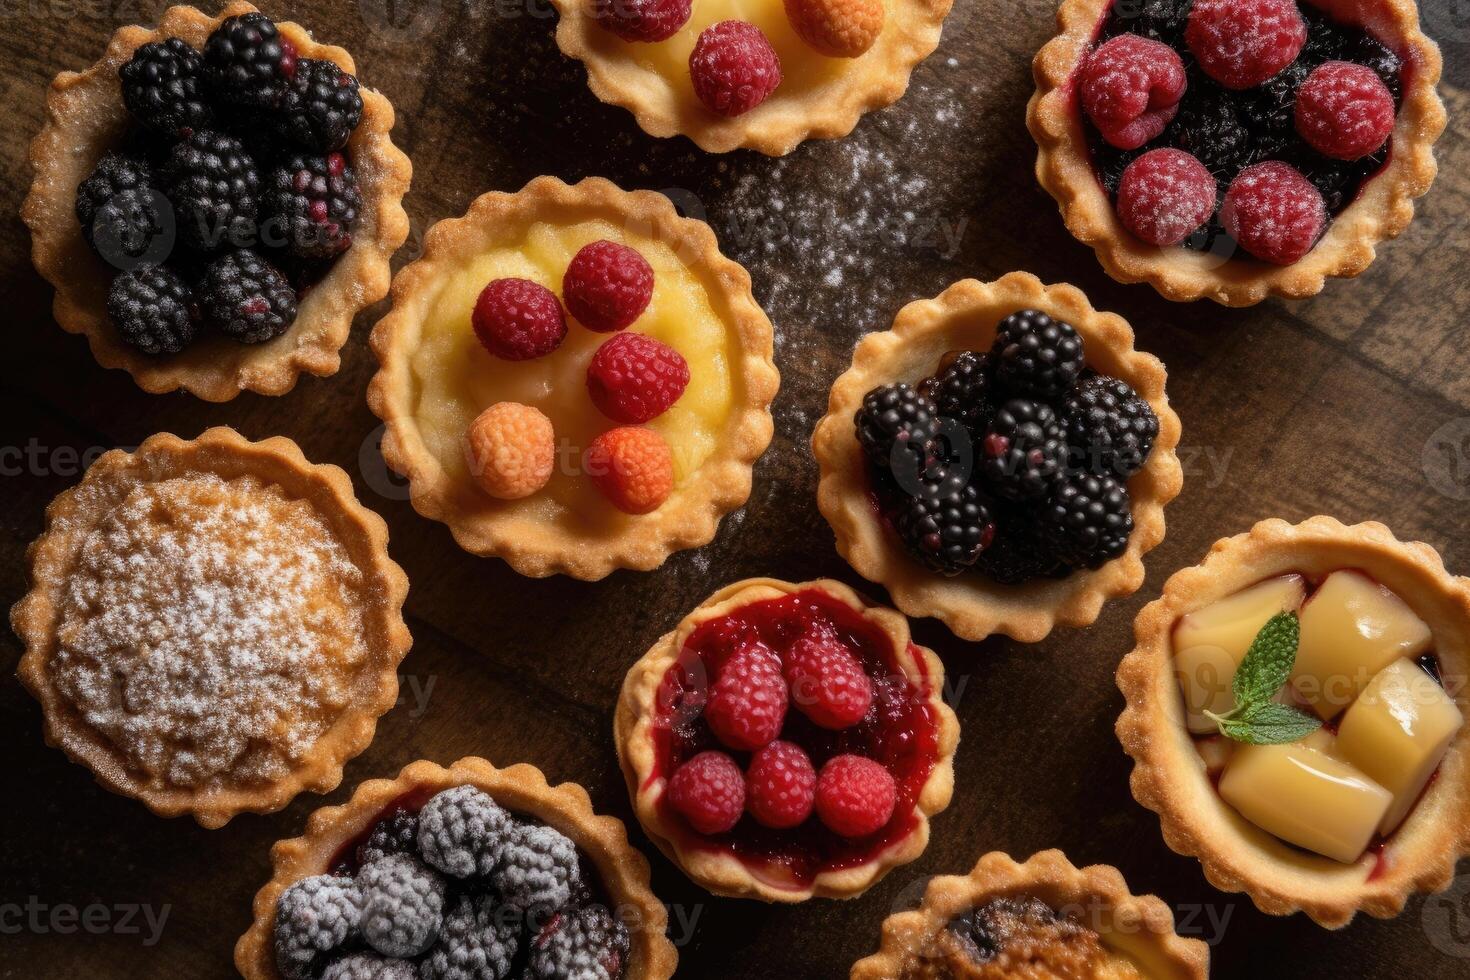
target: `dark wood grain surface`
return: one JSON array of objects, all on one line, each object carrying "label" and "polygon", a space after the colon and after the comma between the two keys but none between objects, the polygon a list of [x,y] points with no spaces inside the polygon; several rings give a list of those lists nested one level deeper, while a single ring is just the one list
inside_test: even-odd
[{"label": "dark wood grain surface", "polygon": [[705,550],[676,556],[654,574],[619,573],[598,584],[528,580],[457,549],[445,529],[417,517],[376,453],[377,423],[363,400],[374,365],[364,337],[382,308],[361,315],[340,372],[275,399],[246,396],[224,406],[140,393],[125,374],[98,369],[83,342],[53,325],[50,288],[31,270],[28,237],[16,214],[29,181],[25,145],[41,124],[44,89],[57,71],[90,65],[118,25],[154,21],[162,6],[145,0],[11,0],[0,5],[0,337],[0,606],[25,593],[24,553],[52,496],[78,481],[84,460],[165,429],[189,437],[214,424],[297,439],[311,459],[347,467],[362,499],[390,522],[393,553],[413,581],[406,614],[416,643],[405,664],[404,698],[330,798],[304,796],[275,816],[243,816],[218,832],[153,817],[138,804],[97,789],[87,772],[41,742],[39,710],[11,676],[20,648],[7,630],[0,640],[0,743],[9,781],[0,810],[0,976],[25,977],[226,977],[275,839],[298,834],[311,810],[417,758],[526,761],[587,787],[598,807],[633,822],[610,738],[611,709],[624,672],[650,643],[714,588],[744,576],[837,577],[858,585],[816,509],[809,433],[861,333],[886,327],[899,306],[967,275],[988,279],[1018,268],[1084,288],[1096,306],[1123,314],[1170,370],[1169,394],[1185,424],[1186,483],[1140,593],[1106,607],[1097,625],[1026,647],[1001,639],[963,644],[933,620],[916,624],[917,639],[939,650],[956,685],[962,730],[953,806],[936,820],[928,853],[855,901],[782,908],[710,898],[633,833],[653,858],[655,891],[672,906],[685,977],[845,977],[851,961],[875,949],[882,918],[918,895],[926,875],[966,871],[983,851],[1061,848],[1077,863],[1109,862],[1178,909],[1185,931],[1214,941],[1215,975],[1470,977],[1470,873],[1446,897],[1413,900],[1396,921],[1360,920],[1341,932],[1259,914],[1246,899],[1210,889],[1195,861],[1172,854],[1127,787],[1128,762],[1111,731],[1122,700],[1112,681],[1135,614],[1174,569],[1197,562],[1212,541],[1268,516],[1377,519],[1440,548],[1452,570],[1470,572],[1470,350],[1462,320],[1470,297],[1470,142],[1467,138],[1470,15],[1457,0],[1433,0],[1424,17],[1445,51],[1450,128],[1440,145],[1441,175],[1411,228],[1356,282],[1333,281],[1316,300],[1239,310],[1167,304],[1148,287],[1116,285],[1066,232],[1030,173],[1035,152],[1023,122],[1032,54],[1052,31],[1052,0],[958,0],[938,52],[919,68],[905,100],[865,119],[846,141],[805,145],[787,159],[703,155],[685,140],[649,140],[624,111],[599,104],[550,40],[555,20],[545,0],[266,3],[354,53],[364,82],[388,94],[399,112],[395,138],[414,159],[413,234],[398,263],[412,259],[425,229],[489,189],[512,190],[538,174],[607,176],[625,186],[661,189],[715,226],[727,252],[747,266],[777,330],[777,437],[758,467],[751,501]]}]

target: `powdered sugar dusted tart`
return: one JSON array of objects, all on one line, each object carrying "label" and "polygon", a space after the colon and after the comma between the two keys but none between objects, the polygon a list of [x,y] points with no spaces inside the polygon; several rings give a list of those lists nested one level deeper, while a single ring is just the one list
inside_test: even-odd
[{"label": "powdered sugar dusted tart", "polygon": [[273,944],[279,898],[292,884],[308,877],[353,870],[360,847],[377,824],[400,812],[413,813],[435,795],[457,786],[477,787],[514,816],[544,824],[570,839],[596,881],[588,883],[593,901],[605,902],[612,917],[626,927],[630,941],[627,960],[609,975],[629,980],[666,980],[674,974],[678,952],[665,935],[668,917],[665,907],[650,890],[650,869],[646,858],[630,844],[622,821],[594,813],[587,791],[575,782],[551,786],[541,771],[524,763],[499,769],[480,757],[465,757],[446,767],[422,759],[408,765],[394,778],[362,782],[344,805],[319,809],[309,817],[303,836],[279,841],[271,851],[273,877],[254,897],[254,922],[235,946],[235,965],[247,980],[281,980]]},{"label": "powdered sugar dusted tart", "polygon": [[168,434],[153,435],[135,452],[112,451],[98,459],[79,486],[60,495],[47,510],[47,529],[28,551],[33,589],[12,609],[12,624],[26,646],[17,674],[44,708],[46,739],[89,768],[107,789],[139,799],[161,816],[192,815],[203,827],[218,828],[239,812],[273,812],[304,790],[326,792],[340,783],[343,764],[370,744],[378,718],[396,703],[397,666],[411,644],[401,613],[408,579],[387,553],[384,521],[358,504],[343,470],[309,464],[295,443],[280,437],[252,444],[228,428],[216,428],[189,442]]},{"label": "powdered sugar dusted tart", "polygon": [[1078,869],[1060,851],[1048,849],[1019,864],[1002,852],[986,853],[967,876],[939,876],[930,881],[919,909],[894,914],[884,921],[880,951],[854,964],[851,980],[949,980],[962,977],[1054,976],[1113,980],[1146,977],[1156,980],[1203,980],[1208,974],[1209,950],[1203,941],[1177,936],[1170,907],[1156,896],[1133,896],[1119,870],[1100,864]]}]

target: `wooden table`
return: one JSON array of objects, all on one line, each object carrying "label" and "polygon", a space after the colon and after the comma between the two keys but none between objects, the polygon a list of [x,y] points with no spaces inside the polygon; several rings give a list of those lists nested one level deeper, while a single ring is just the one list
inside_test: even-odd
[{"label": "wooden table", "polygon": [[[1451,128],[1439,145],[1441,176],[1410,229],[1357,282],[1332,282],[1316,300],[1238,310],[1163,302],[1149,287],[1116,285],[1067,233],[1031,174],[1035,149],[1023,126],[1032,54],[1052,31],[1052,0],[956,3],[940,50],[919,68],[905,100],[864,120],[847,141],[808,144],[782,161],[744,153],[709,157],[684,140],[649,140],[624,111],[599,104],[550,40],[555,20],[544,0],[505,0],[464,13],[451,0],[267,3],[355,53],[362,78],[396,103],[398,141],[414,159],[413,234],[398,263],[415,257],[424,230],[489,189],[513,190],[538,174],[607,176],[625,186],[664,189],[714,225],[727,252],[752,270],[757,295],[777,326],[777,437],[758,467],[751,501],[708,548],[676,556],[655,574],[619,573],[598,584],[529,580],[458,550],[444,528],[417,517],[376,453],[377,425],[363,398],[375,365],[364,337],[383,307],[364,313],[335,378],[305,380],[285,398],[246,396],[226,405],[142,394],[123,373],[98,369],[83,342],[53,325],[50,289],[30,268],[28,235],[15,215],[29,183],[25,145],[41,124],[44,89],[57,71],[90,65],[118,25],[156,20],[161,3],[28,0],[0,7],[0,89],[6,114],[0,164],[0,308],[7,314],[0,415],[3,476],[0,606],[25,593],[24,548],[40,532],[45,503],[79,479],[81,460],[164,429],[190,437],[214,424],[297,439],[311,459],[347,467],[364,501],[385,516],[413,586],[406,611],[416,644],[405,664],[404,704],[389,714],[330,801],[417,758],[526,761],[587,787],[599,808],[634,824],[609,735],[612,706],[625,670],[657,637],[717,586],[754,574],[859,581],[841,559],[817,510],[808,435],[860,334],[887,326],[898,307],[968,275],[988,279],[1018,268],[1083,287],[1098,307],[1122,313],[1171,371],[1169,394],[1185,424],[1186,483],[1140,593],[1109,605],[1092,629],[1060,632],[1029,648],[1001,639],[963,644],[934,621],[916,623],[917,639],[938,649],[961,692],[955,803],[936,821],[929,851],[857,901],[781,908],[710,898],[633,833],[653,859],[655,892],[673,906],[685,977],[844,977],[851,962],[876,948],[882,918],[917,896],[927,875],[966,871],[982,852],[1062,848],[1075,862],[1117,864],[1135,889],[1165,896],[1192,934],[1214,939],[1217,976],[1470,976],[1470,874],[1448,898],[1414,899],[1396,921],[1360,919],[1339,933],[1258,913],[1247,899],[1210,889],[1195,862],[1165,848],[1154,815],[1134,803],[1112,724],[1123,703],[1112,679],[1136,613],[1174,569],[1197,562],[1212,542],[1268,516],[1376,519],[1439,548],[1453,570],[1470,571],[1470,348],[1460,322],[1470,300],[1468,23],[1450,0],[1435,0],[1425,16],[1444,45]],[[13,781],[0,812],[0,976],[225,977],[276,839],[297,834],[322,798],[305,796],[272,817],[244,816],[218,832],[153,817],[138,804],[97,789],[88,772],[41,743],[39,710],[15,681],[0,684],[0,740]],[[7,678],[20,652],[8,630],[0,641]],[[106,908],[69,929],[64,908]],[[156,936],[141,913],[119,911],[133,905],[167,918]],[[20,922],[10,904],[37,909],[38,922]]]}]

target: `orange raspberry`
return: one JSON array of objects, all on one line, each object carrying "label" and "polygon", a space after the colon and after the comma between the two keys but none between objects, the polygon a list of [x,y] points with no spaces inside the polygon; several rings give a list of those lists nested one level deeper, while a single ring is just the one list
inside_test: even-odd
[{"label": "orange raspberry", "polygon": [[785,0],[785,9],[792,28],[807,44],[822,54],[834,57],[856,58],[870,49],[883,29],[885,13],[881,0]]},{"label": "orange raspberry", "polygon": [[546,485],[552,473],[555,451],[553,426],[549,419],[536,408],[515,402],[500,402],[485,410],[471,424],[467,433],[466,458],[472,475],[488,495],[501,499],[518,499],[531,495]]},{"label": "orange raspberry", "polygon": [[584,463],[587,473],[602,492],[619,509],[630,514],[646,514],[658,508],[668,498],[673,486],[673,470],[672,453],[666,440],[654,430],[638,427],[620,427],[604,433],[596,438],[585,454]]}]

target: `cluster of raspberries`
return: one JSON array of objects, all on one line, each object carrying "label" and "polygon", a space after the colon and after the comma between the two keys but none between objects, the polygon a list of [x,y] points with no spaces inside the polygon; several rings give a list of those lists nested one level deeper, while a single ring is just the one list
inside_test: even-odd
[{"label": "cluster of raspberries", "polygon": [[199,52],[177,37],[141,45],[118,71],[123,99],[134,123],[120,147],[104,155],[77,190],[75,212],[87,244],[116,271],[108,292],[108,313],[124,342],[149,355],[178,354],[206,330],[248,345],[268,341],[286,331],[296,319],[299,289],[319,279],[332,261],[349,247],[362,200],[357,178],[343,151],[364,111],[357,80],[331,61],[303,58],[265,14],[249,13],[224,19]]},{"label": "cluster of raspberries", "polygon": [[478,787],[462,785],[439,792],[418,811],[398,810],[380,820],[356,849],[352,859],[328,874],[301,879],[286,889],[278,899],[274,935],[275,961],[282,976],[289,980],[617,980],[624,975],[631,942],[626,926],[595,901],[574,842],[553,828],[515,818]]}]

